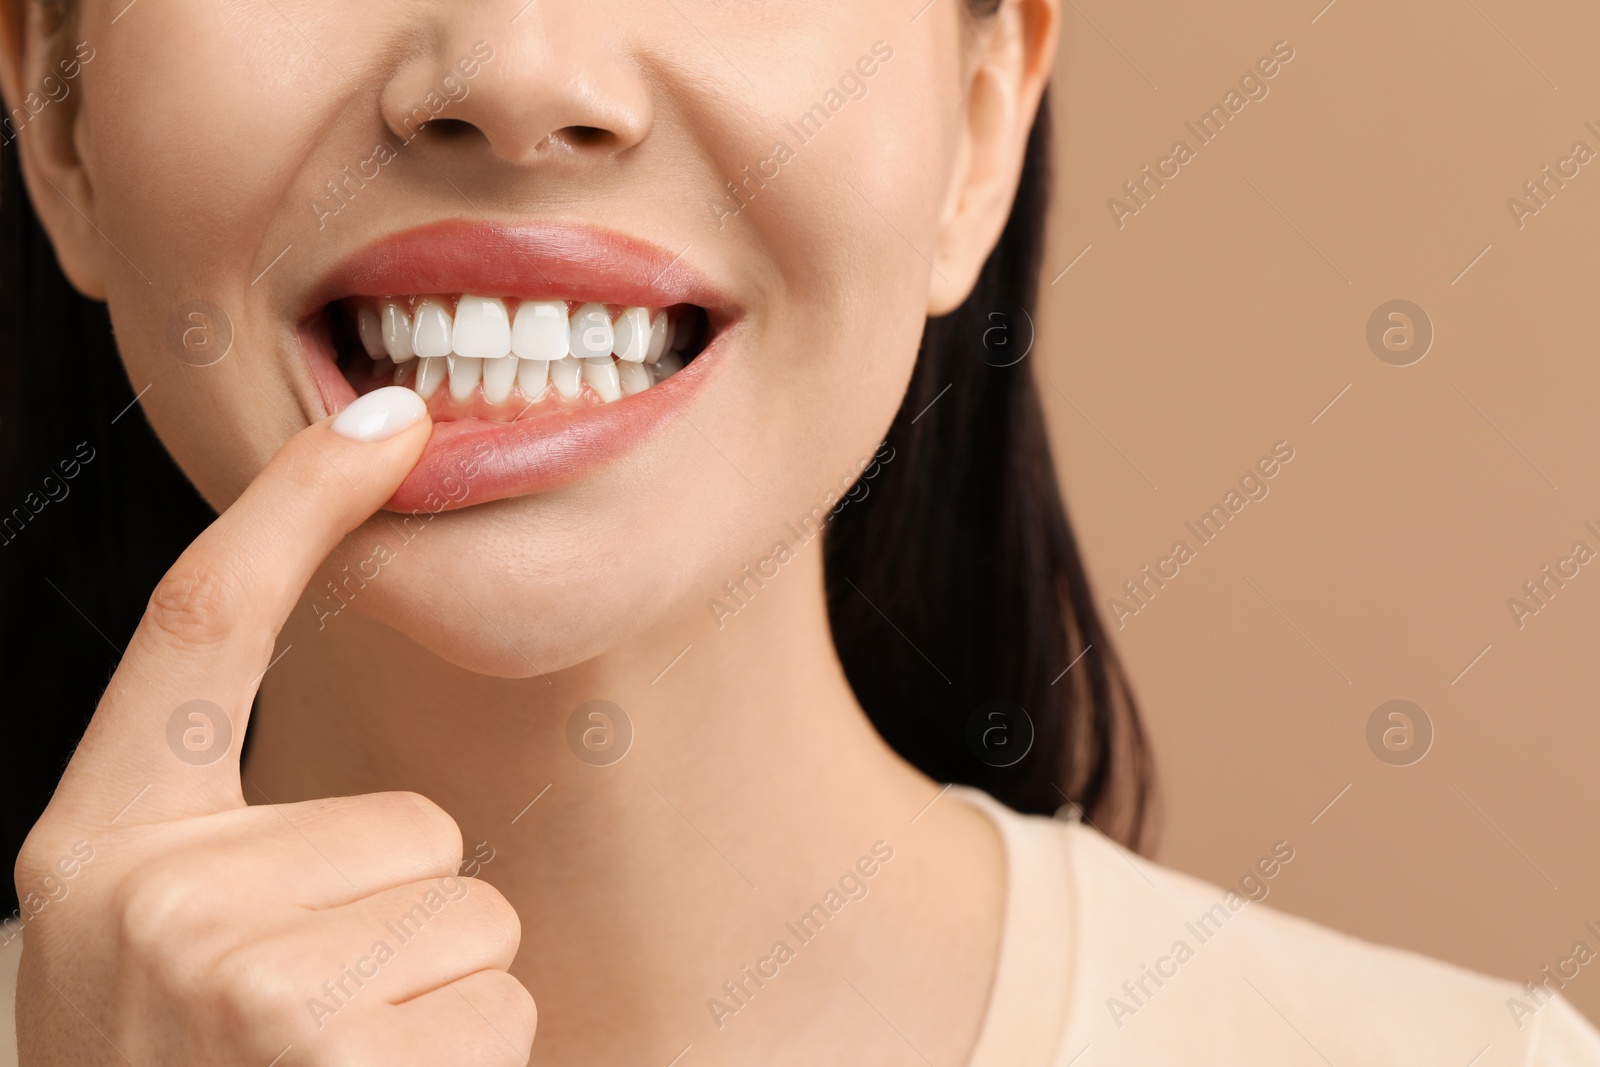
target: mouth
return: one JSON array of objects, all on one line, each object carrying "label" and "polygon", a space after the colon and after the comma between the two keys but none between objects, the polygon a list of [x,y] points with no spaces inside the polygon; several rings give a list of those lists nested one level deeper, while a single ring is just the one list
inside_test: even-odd
[{"label": "mouth", "polygon": [[347,299],[326,308],[337,368],[357,396],[388,385],[410,387],[426,400],[435,422],[470,418],[509,423],[550,413],[612,403],[641,393],[680,371],[702,351],[708,327],[704,310],[689,304],[663,309],[560,300],[522,300],[464,294]]},{"label": "mouth", "polygon": [[389,510],[437,512],[540,491],[575,480],[640,444],[676,419],[713,372],[723,340],[739,316],[680,256],[629,237],[562,223],[519,227],[447,222],[396,235],[354,256],[323,283],[299,332],[317,385],[330,414],[369,391],[394,384],[412,389],[426,400],[435,429],[422,458],[387,506]]}]

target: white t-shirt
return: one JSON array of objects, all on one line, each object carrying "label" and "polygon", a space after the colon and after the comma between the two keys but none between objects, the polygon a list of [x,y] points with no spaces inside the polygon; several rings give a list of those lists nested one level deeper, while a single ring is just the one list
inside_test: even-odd
[{"label": "white t-shirt", "polygon": [[[1137,857],[1081,824],[1017,814],[977,791],[957,786],[945,796],[979,806],[999,827],[1007,857],[1006,911],[997,971],[971,1067],[1243,1067],[1249,1065],[1368,1067],[1576,1067],[1600,1064],[1600,1034],[1564,1000],[1417,955],[1362,942]],[[0,948],[0,1067],[15,1067],[14,992],[21,937]]]}]

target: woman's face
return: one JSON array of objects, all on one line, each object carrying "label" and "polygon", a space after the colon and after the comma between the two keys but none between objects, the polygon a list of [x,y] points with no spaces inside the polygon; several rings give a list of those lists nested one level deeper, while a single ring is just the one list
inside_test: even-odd
[{"label": "woman's face", "polygon": [[[372,580],[344,586],[351,609],[386,622],[466,668],[513,677],[569,665],[707,600],[819,505],[824,511],[871,459],[900,404],[925,317],[961,301],[1005,217],[1014,169],[1032,109],[1024,74],[974,78],[1016,49],[989,53],[959,0],[774,4],[692,0],[329,3],[318,0],[89,0],[56,49],[85,58],[57,107],[63,133],[22,140],[32,192],[73,282],[108,301],[128,374],[152,425],[207,499],[225,508],[291,433],[379,383],[430,388],[436,441],[400,496],[348,540],[335,560]],[[592,354],[588,367],[530,366],[562,339]],[[48,67],[42,59],[7,80],[12,105]],[[395,360],[433,345],[453,355]],[[984,153],[1007,156],[1000,167],[973,164]],[[1022,102],[1006,112],[1003,79]]]}]

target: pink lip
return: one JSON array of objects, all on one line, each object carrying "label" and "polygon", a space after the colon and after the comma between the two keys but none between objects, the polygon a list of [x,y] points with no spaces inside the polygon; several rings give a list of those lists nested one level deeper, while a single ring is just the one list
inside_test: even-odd
[{"label": "pink lip", "polygon": [[404,232],[379,241],[341,262],[317,288],[300,335],[325,408],[333,414],[354,400],[356,393],[335,364],[335,352],[313,327],[324,305],[351,296],[471,293],[486,296],[580,300],[650,307],[695,304],[707,311],[714,338],[682,371],[641,393],[605,405],[557,410],[509,423],[473,418],[437,422],[422,457],[385,507],[394,511],[442,511],[545,490],[579,479],[660,431],[690,405],[720,364],[730,325],[738,318],[728,299],[696,270],[658,246],[628,236],[574,224],[497,225],[483,222],[447,221]]}]

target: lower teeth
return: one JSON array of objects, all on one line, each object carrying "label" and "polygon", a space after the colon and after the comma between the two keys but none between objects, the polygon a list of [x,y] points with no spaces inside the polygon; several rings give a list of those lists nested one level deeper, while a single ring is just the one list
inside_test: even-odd
[{"label": "lower teeth", "polygon": [[456,356],[422,357],[393,366],[392,383],[413,389],[425,399],[431,399],[443,386],[456,403],[468,404],[480,398],[490,405],[513,404],[520,407],[544,398],[576,399],[587,392],[603,404],[640,393],[680,371],[684,364],[680,353],[668,352],[655,365],[607,358],[581,359],[571,356],[555,361],[524,360],[513,357],[485,360]]}]

